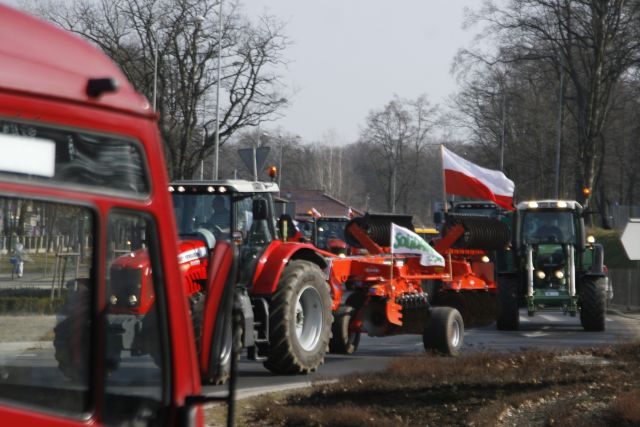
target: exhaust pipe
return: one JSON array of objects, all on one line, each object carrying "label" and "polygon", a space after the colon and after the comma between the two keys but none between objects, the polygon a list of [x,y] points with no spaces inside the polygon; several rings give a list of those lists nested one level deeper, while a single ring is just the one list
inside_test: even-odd
[{"label": "exhaust pipe", "polygon": [[575,248],[571,245],[568,246],[569,254],[568,252],[569,258],[569,293],[571,297],[575,297],[576,293],[576,282],[575,278],[576,274],[575,269]]},{"label": "exhaust pipe", "polygon": [[533,289],[534,283],[534,276],[533,253],[533,249],[530,245],[527,248],[527,272],[528,276],[527,287],[527,297],[533,297],[534,293]]}]

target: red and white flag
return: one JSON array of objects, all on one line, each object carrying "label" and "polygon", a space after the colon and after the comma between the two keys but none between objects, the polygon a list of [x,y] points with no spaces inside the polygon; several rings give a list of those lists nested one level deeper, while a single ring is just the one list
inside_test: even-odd
[{"label": "red and white flag", "polygon": [[351,207],[349,207],[347,213],[348,218],[352,218],[356,215],[355,214]]},{"label": "red and white flag", "polygon": [[498,205],[509,210],[513,210],[513,195],[515,186],[513,181],[507,178],[502,172],[481,167],[453,153],[442,146],[445,187],[446,193],[493,201]]},{"label": "red and white flag", "polygon": [[309,209],[309,214],[314,218],[319,218],[322,216],[321,214],[316,208],[312,207],[310,211]]}]

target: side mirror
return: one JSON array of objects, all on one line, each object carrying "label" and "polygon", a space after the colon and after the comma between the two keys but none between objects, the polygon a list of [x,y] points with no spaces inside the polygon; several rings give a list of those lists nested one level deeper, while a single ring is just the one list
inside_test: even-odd
[{"label": "side mirror", "polygon": [[268,219],[268,207],[266,199],[254,199],[252,206],[252,216],[254,221],[264,220]]}]

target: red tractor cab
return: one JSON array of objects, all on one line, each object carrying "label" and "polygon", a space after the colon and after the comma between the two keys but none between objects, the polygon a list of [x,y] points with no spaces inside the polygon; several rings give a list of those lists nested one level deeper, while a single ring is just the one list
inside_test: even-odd
[{"label": "red tractor cab", "polygon": [[[208,399],[202,395],[197,360],[185,290],[178,266],[177,235],[170,197],[166,192],[167,174],[154,114],[147,100],[135,91],[121,71],[98,49],[62,30],[0,4],[0,78],[0,253],[6,268],[0,269],[0,421],[6,426],[153,425],[203,425],[202,414],[196,407]],[[126,350],[123,345],[130,323],[141,329],[140,339]],[[24,264],[21,274],[12,276],[8,259],[19,257]],[[135,269],[141,262],[146,265],[144,270]],[[141,323],[140,313],[148,314]]]}]

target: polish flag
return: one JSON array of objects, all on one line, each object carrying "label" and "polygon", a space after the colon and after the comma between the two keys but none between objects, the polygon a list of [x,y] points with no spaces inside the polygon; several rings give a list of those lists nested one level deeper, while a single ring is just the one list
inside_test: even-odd
[{"label": "polish flag", "polygon": [[502,172],[484,168],[470,162],[448,150],[442,146],[445,187],[446,193],[493,201],[498,205],[508,210],[513,210],[513,195],[515,186],[513,182],[505,176]]},{"label": "polish flag", "polygon": [[312,207],[312,208],[309,212],[312,217],[315,218],[320,218],[322,216],[321,214],[316,208]]},{"label": "polish flag", "polygon": [[356,215],[355,214],[351,207],[349,207],[347,212],[347,216],[350,218],[352,218]]}]

